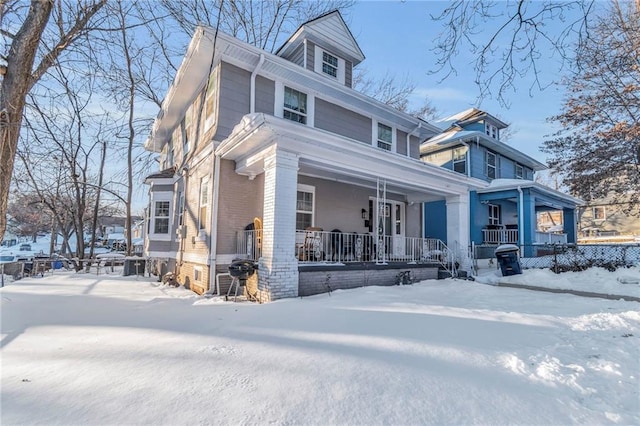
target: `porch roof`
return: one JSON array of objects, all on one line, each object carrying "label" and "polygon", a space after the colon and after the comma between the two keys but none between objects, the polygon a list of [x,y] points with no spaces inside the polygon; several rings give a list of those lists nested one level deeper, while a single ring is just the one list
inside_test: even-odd
[{"label": "porch roof", "polygon": [[541,197],[540,202],[540,206],[546,206],[550,208],[574,207],[584,204],[583,200],[553,189],[534,181],[518,179],[494,179],[488,187],[477,190],[478,194],[491,194],[493,199],[499,199],[499,197],[511,198],[515,190],[528,188],[531,189],[536,197]]},{"label": "porch roof", "polygon": [[235,160],[237,173],[252,178],[263,172],[264,158],[277,149],[297,154],[299,161],[299,174],[312,176],[371,188],[375,188],[378,177],[387,181],[387,191],[405,195],[409,202],[431,201],[453,196],[465,195],[470,190],[481,188],[487,185],[484,181],[466,176],[402,155],[382,150],[369,144],[361,142],[319,129],[308,127],[292,121],[258,113],[245,115],[240,123],[234,128],[230,136],[217,146],[215,153],[225,159]]}]

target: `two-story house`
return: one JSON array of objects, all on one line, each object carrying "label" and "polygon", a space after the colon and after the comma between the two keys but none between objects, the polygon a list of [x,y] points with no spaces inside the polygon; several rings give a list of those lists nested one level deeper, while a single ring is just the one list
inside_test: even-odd
[{"label": "two-story house", "polygon": [[[470,242],[480,246],[487,246],[486,254],[493,255],[491,247],[506,243],[522,245],[526,256],[534,253],[532,245],[552,243],[576,243],[576,207],[581,204],[580,200],[534,181],[534,172],[546,169],[545,165],[500,140],[500,131],[508,126],[496,117],[478,109],[472,108],[433,123],[441,129],[441,133],[425,141],[420,148],[421,157],[425,162],[436,165],[468,177],[483,180],[488,184],[484,187],[472,190],[469,197],[470,215]],[[447,236],[441,231],[447,226],[446,205],[442,200],[425,203],[424,222],[425,235],[447,241]],[[562,211],[564,229],[550,233],[537,228],[537,215],[549,211]]]},{"label": "two-story house", "polygon": [[215,291],[216,275],[226,271],[233,259],[249,257],[259,261],[257,299],[263,301],[318,293],[326,290],[370,284],[392,284],[399,272],[411,267],[415,278],[435,277],[437,264],[451,261],[451,252],[438,239],[424,239],[421,216],[424,201],[444,202],[447,227],[442,234],[450,243],[465,247],[469,244],[469,191],[483,187],[484,181],[420,161],[420,144],[440,132],[440,128],[396,110],[352,89],[353,70],[365,57],[337,10],[303,24],[274,55],[209,27],[198,27],[145,145],[146,149],[160,154],[161,171],[147,177],[150,201],[145,253],[197,292]]}]

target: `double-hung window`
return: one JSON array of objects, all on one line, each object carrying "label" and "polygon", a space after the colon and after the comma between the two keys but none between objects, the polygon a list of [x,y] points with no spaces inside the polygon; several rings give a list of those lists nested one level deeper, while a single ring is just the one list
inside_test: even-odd
[{"label": "double-hung window", "polygon": [[198,219],[198,229],[201,231],[206,229],[207,217],[208,208],[209,182],[209,178],[208,176],[201,179],[200,184],[199,210]]},{"label": "double-hung window", "polygon": [[593,219],[596,220],[605,220],[606,218],[606,211],[605,206],[594,206],[593,209]]},{"label": "double-hung window", "polygon": [[313,226],[314,220],[313,221],[314,203],[314,196],[315,188],[307,185],[298,185],[296,205],[296,230],[303,230],[309,227]]},{"label": "double-hung window", "polygon": [[153,230],[154,234],[169,234],[169,223],[170,201],[156,201],[154,205],[154,223]]},{"label": "double-hung window", "polygon": [[328,75],[333,77],[337,77],[338,69],[338,58],[328,53],[323,51],[322,58],[322,72]]},{"label": "double-hung window", "polygon": [[524,167],[521,165],[516,163],[515,166],[515,178],[518,179],[524,179]]},{"label": "double-hung window", "polygon": [[378,129],[377,144],[378,148],[384,149],[390,151],[391,151],[392,147],[393,138],[392,137],[392,127],[388,126],[378,122]]},{"label": "double-hung window", "polygon": [[495,179],[497,176],[497,158],[496,154],[486,150],[485,159],[485,172],[486,176],[490,179]]},{"label": "double-hung window", "polygon": [[297,90],[285,86],[284,91],[284,105],[283,118],[304,124],[307,124],[307,95]]},{"label": "double-hung window", "polygon": [[466,174],[466,147],[461,147],[453,150],[453,170],[459,173]]}]

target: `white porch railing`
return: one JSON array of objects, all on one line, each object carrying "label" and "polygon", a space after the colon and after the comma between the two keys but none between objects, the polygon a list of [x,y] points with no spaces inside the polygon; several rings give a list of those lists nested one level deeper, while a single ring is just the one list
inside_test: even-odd
[{"label": "white porch railing", "polygon": [[483,237],[483,242],[486,244],[518,244],[518,229],[482,229]]},{"label": "white porch railing", "polygon": [[[307,263],[330,262],[343,263],[358,262],[432,262],[445,265],[454,262],[453,254],[441,240],[410,237],[384,236],[383,241],[384,246],[379,252],[377,241],[373,235],[369,234],[345,233],[309,230],[296,232],[295,256],[301,262]],[[262,255],[262,230],[247,230],[237,232],[237,253],[256,260]]]},{"label": "white porch railing", "polygon": [[553,233],[536,231],[534,244],[567,244],[567,234],[563,233]]}]

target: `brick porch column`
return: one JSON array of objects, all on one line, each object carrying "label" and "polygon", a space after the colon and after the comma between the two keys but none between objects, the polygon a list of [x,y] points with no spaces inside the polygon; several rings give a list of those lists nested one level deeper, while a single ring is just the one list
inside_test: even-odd
[{"label": "brick porch column", "polygon": [[259,261],[259,273],[258,288],[261,301],[267,301],[298,296],[298,263],[295,257],[295,234],[296,212],[298,156],[292,153],[276,149],[264,159],[264,199],[263,222],[262,255]]}]

